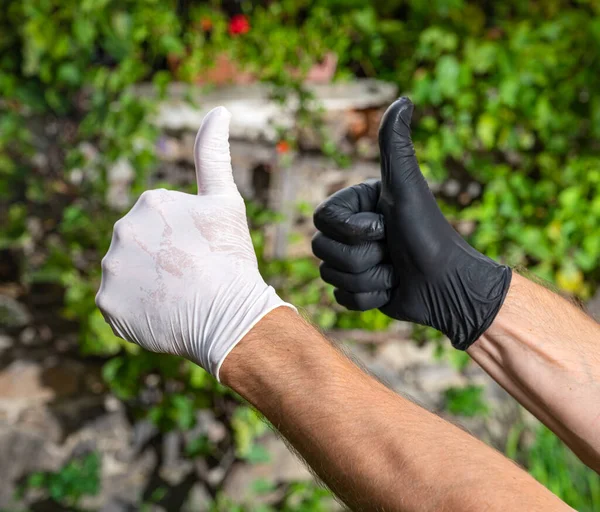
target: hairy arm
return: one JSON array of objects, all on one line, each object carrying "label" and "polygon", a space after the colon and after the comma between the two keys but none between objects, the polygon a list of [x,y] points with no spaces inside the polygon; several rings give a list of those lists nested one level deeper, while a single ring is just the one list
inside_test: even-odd
[{"label": "hairy arm", "polygon": [[222,366],[221,379],[259,409],[287,439],[325,483],[353,510],[411,511],[528,510],[571,510],[567,506],[509,460],[463,431],[393,392],[363,372],[293,311],[280,308],[265,316],[231,353]]},{"label": "hairy arm", "polygon": [[475,361],[514,397],[551,429],[590,467],[600,473],[600,325],[578,308],[561,297],[515,273],[505,302],[493,323],[480,339],[469,348],[468,352]]}]

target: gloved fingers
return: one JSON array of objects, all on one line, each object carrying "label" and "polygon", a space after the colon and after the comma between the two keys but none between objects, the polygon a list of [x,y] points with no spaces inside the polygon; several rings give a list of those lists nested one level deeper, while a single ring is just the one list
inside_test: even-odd
[{"label": "gloved fingers", "polygon": [[381,182],[377,180],[369,180],[360,184],[345,188],[337,192],[327,199],[316,208],[313,216],[315,227],[329,237],[340,242],[353,245],[368,241],[382,240],[385,236],[383,216],[376,212],[377,203],[379,199]]},{"label": "gloved fingers", "polygon": [[315,256],[327,263],[332,267],[344,272],[348,272],[357,274],[363,272],[380,263],[386,258],[386,251],[385,244],[381,242],[366,242],[356,245],[348,245],[332,239],[326,236],[322,232],[317,232],[312,240],[312,249]]},{"label": "gloved fingers", "polygon": [[342,289],[334,289],[334,295],[338,303],[350,310],[360,311],[364,311],[372,309],[377,309],[383,306],[389,302],[391,295],[391,290],[356,293],[352,293]]},{"label": "gloved fingers", "polygon": [[320,264],[320,273],[323,280],[337,288],[354,293],[359,293],[388,290],[393,287],[394,281],[393,267],[389,264],[379,264],[359,274],[343,272],[325,263]]},{"label": "gloved fingers", "polygon": [[[102,276],[103,282],[112,276],[116,275],[128,264],[127,252],[131,245],[135,243],[136,237],[136,230],[135,226],[132,222],[132,213],[130,212],[124,217],[120,219],[114,224],[109,249],[101,261]],[[148,249],[142,243],[141,248]]]},{"label": "gloved fingers", "polygon": [[194,146],[194,157],[199,195],[226,195],[239,194],[233,179],[229,143],[229,127],[231,116],[230,112],[224,107],[220,106],[213,109],[205,116],[197,134]]},{"label": "gloved fingers", "polygon": [[384,195],[389,194],[396,197],[409,187],[413,187],[415,183],[421,184],[426,183],[419,167],[411,137],[411,120],[414,106],[408,97],[401,97],[392,104],[383,115],[379,130],[379,142],[381,158],[382,191]]}]

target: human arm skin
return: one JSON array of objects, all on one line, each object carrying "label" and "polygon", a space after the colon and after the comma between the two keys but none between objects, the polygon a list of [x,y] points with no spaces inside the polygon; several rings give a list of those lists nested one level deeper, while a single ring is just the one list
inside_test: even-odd
[{"label": "human arm skin", "polygon": [[600,473],[600,325],[577,307],[558,295],[514,272],[508,295],[499,313],[490,327],[467,351],[475,361],[516,399],[552,430],[591,468]]},{"label": "human arm skin", "polygon": [[221,369],[222,381],[244,397],[269,419],[336,495],[355,511],[524,511],[555,511],[571,509],[509,460],[462,430],[389,390],[375,379],[365,374],[319,333],[291,310],[279,308],[266,315],[228,356]]}]

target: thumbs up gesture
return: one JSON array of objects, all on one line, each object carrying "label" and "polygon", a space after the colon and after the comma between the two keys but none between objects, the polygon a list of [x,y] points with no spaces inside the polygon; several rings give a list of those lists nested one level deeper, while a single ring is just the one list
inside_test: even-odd
[{"label": "thumbs up gesture", "polygon": [[314,222],[319,231],[313,239],[313,253],[322,260],[321,277],[336,287],[335,296],[341,305],[354,310],[379,309],[390,317],[434,327],[448,336],[456,348],[466,349],[483,334],[493,321],[507,294],[511,278],[511,268],[499,264],[481,254],[464,241],[443,216],[419,168],[411,138],[410,124],[414,105],[404,96],[391,105],[382,118],[379,133],[381,160],[381,180],[367,182],[341,190],[322,203],[315,211]]},{"label": "thumbs up gesture", "polygon": [[110,248],[102,262],[102,283],[95,302],[116,335],[154,352],[169,353],[186,357],[198,364],[218,378],[220,367],[227,355],[262,317],[279,306],[291,306],[283,302],[260,275],[248,228],[244,202],[233,180],[228,142],[230,114],[224,107],[217,107],[207,114],[197,135],[194,150],[198,188],[198,196],[161,189],[144,192],[128,214],[115,224]]}]

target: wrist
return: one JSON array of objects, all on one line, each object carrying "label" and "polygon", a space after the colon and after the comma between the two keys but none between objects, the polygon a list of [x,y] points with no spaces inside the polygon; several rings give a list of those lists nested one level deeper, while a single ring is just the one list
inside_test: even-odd
[{"label": "wrist", "polygon": [[287,340],[286,334],[289,330],[293,331],[296,325],[302,321],[296,311],[282,304],[262,317],[231,351],[223,362],[220,369],[220,379],[222,383],[239,392],[248,384],[248,376],[255,375],[267,366],[272,365],[273,361],[286,357],[282,352],[288,352],[294,349],[294,339]]},{"label": "wrist", "polygon": [[229,293],[223,296],[217,303],[221,305],[221,315],[216,308],[214,316],[222,321],[212,323],[213,328],[209,336],[212,343],[201,352],[204,359],[201,366],[208,369],[220,382],[220,370],[223,363],[232,351],[259,322],[272,311],[283,305],[295,311],[295,307],[282,301],[273,288],[267,285],[261,279],[257,282],[248,282],[237,287],[237,293],[233,296]]},{"label": "wrist", "polygon": [[507,325],[515,313],[515,308],[521,307],[516,304],[517,298],[528,284],[528,280],[515,272],[513,272],[501,306],[486,329],[485,328],[477,339],[495,336],[505,332]]},{"label": "wrist", "polygon": [[255,405],[268,395],[272,398],[269,407],[279,401],[278,395],[285,383],[291,381],[297,382],[303,379],[312,382],[328,382],[334,361],[346,360],[336,349],[295,311],[286,307],[279,307],[264,316],[230,353],[221,367],[221,381]]},{"label": "wrist", "polygon": [[[513,272],[510,267],[496,263],[484,256],[477,255],[484,259],[486,266],[480,266],[479,271],[470,270],[466,272],[467,279],[462,281],[461,286],[453,288],[458,289],[463,288],[471,291],[462,296],[464,300],[456,306],[459,313],[457,317],[458,321],[453,324],[454,328],[450,338],[454,347],[460,350],[466,350],[482,336],[492,325],[503,307],[511,286]],[[472,268],[478,268],[474,264]]]}]

